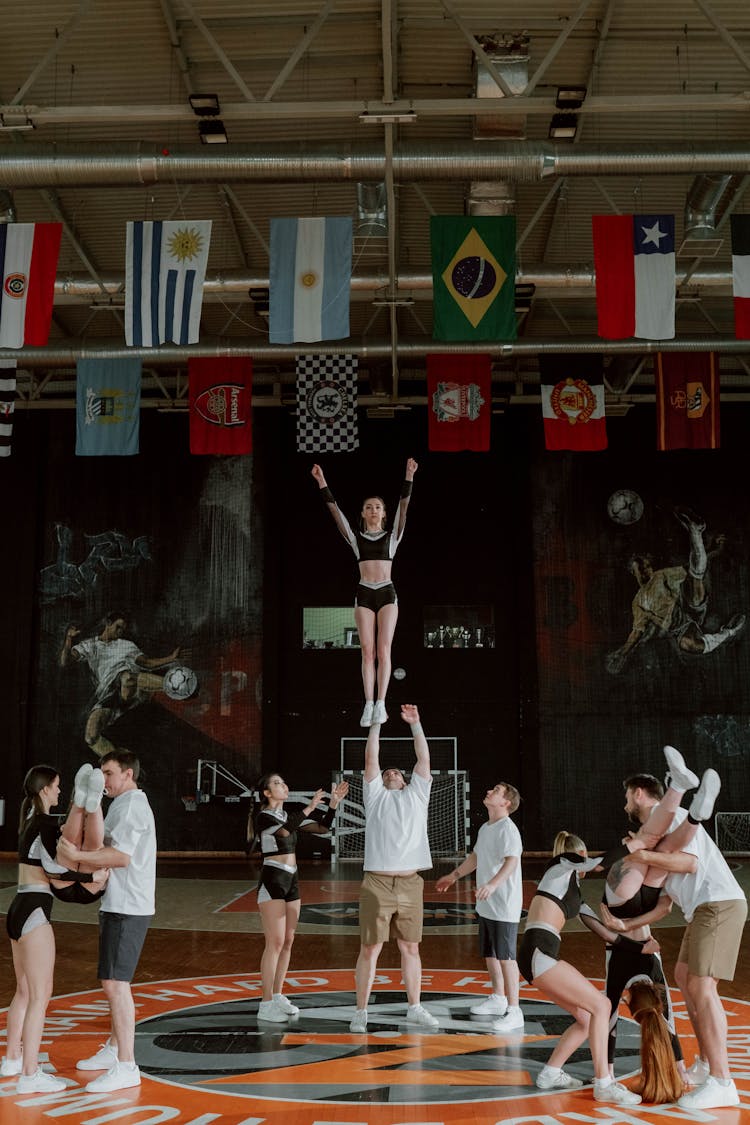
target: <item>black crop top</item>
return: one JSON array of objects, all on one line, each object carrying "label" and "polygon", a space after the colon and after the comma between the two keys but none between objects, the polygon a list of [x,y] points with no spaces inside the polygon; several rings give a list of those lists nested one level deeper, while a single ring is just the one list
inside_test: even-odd
[{"label": "black crop top", "polygon": [[32,866],[41,867],[50,878],[66,882],[93,882],[93,874],[71,871],[57,862],[55,857],[60,834],[58,818],[50,814],[34,813],[25,822],[19,836],[18,851],[19,862]]},{"label": "black crop top", "polygon": [[[260,843],[263,859],[292,854],[296,852],[297,834],[299,830],[310,830],[311,825],[320,825],[327,829],[333,824],[335,810],[329,807],[322,809],[316,808],[306,815],[302,804],[292,804],[277,810],[263,808],[255,819],[255,831]],[[280,833],[281,828],[288,834]]]},{"label": "black crop top", "polygon": [[536,894],[554,901],[562,911],[566,920],[576,917],[580,911],[582,900],[579,884],[579,873],[592,870],[603,862],[601,858],[586,858],[576,853],[566,852],[558,855],[551,860],[538,883]]}]

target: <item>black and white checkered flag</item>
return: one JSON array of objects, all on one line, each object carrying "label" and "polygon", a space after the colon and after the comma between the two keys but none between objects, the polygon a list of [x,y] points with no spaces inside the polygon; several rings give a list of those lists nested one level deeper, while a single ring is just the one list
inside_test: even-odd
[{"label": "black and white checkered flag", "polygon": [[353,451],[359,447],[357,413],[357,384],[358,358],[352,355],[315,355],[297,356],[297,451],[303,453],[329,453]]},{"label": "black and white checkered flag", "polygon": [[0,457],[9,456],[11,451],[11,443],[16,392],[16,362],[0,361]]}]

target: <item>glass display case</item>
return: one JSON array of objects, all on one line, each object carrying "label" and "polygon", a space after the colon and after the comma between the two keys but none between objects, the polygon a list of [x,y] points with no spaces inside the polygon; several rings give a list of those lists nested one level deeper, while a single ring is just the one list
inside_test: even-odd
[{"label": "glass display case", "polygon": [[424,611],[424,647],[429,648],[479,649],[495,647],[494,618],[492,606],[427,606]]}]

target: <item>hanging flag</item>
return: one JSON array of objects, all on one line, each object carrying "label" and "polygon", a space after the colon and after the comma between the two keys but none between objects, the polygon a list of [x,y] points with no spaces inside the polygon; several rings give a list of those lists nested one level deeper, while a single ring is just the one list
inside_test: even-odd
[{"label": "hanging flag", "polygon": [[139,434],[141,363],[138,359],[97,359],[78,359],[77,368],[77,426],[76,455],[81,456],[130,456],[139,453]]},{"label": "hanging flag", "polygon": [[189,365],[190,452],[194,454],[249,454],[252,450],[251,403],[252,360],[248,357],[233,358],[190,358]]},{"label": "hanging flag", "polygon": [[359,446],[357,418],[357,384],[358,360],[356,356],[348,355],[302,355],[297,357],[297,451],[303,453],[346,452],[356,450]]},{"label": "hanging flag", "polygon": [[62,223],[40,223],[36,224],[4,223],[0,226],[0,267],[2,271],[2,287],[0,291],[0,347],[19,348],[25,345],[44,346],[48,340],[54,300],[54,288],[62,231]]},{"label": "hanging flag", "polygon": [[735,336],[739,339],[750,339],[750,214],[734,214],[730,216],[735,327]]},{"label": "hanging flag", "polygon": [[633,337],[645,339],[672,339],[675,334],[675,266],[674,215],[593,215],[592,219],[598,325],[598,336],[608,339],[623,339]]},{"label": "hanging flag", "polygon": [[198,343],[204,282],[211,234],[211,221],[140,221],[127,223],[126,254],[125,332],[127,346],[155,347],[169,340],[177,344]]},{"label": "hanging flag", "polygon": [[718,360],[714,353],[689,352],[685,353],[657,353],[655,374],[657,417],[657,449],[663,451],[678,449],[718,449],[720,445],[720,389]]},{"label": "hanging flag", "polygon": [[603,375],[603,361],[600,354],[540,354],[539,359],[542,406],[546,450],[600,451],[607,448]]},{"label": "hanging flag", "polygon": [[434,314],[433,337],[439,340],[462,341],[487,340],[510,340],[516,338],[515,298],[515,216],[486,217],[432,216],[430,222]]},{"label": "hanging flag", "polygon": [[486,355],[452,355],[432,354],[427,356],[428,422],[428,443],[430,451],[488,451],[490,447],[491,394],[491,357]]},{"label": "hanging flag", "polygon": [[0,360],[0,457],[10,457],[16,387],[16,362]]},{"label": "hanging flag", "polygon": [[346,338],[350,335],[349,314],[352,265],[352,219],[348,217],[328,217],[324,218],[271,218],[270,235],[269,338],[270,343],[313,342]]}]

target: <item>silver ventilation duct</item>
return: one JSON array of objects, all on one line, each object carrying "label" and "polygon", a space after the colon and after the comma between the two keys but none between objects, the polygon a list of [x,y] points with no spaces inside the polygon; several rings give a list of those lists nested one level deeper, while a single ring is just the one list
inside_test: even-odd
[{"label": "silver ventilation duct", "polygon": [[744,179],[740,174],[709,173],[696,176],[688,191],[685,205],[684,222],[684,237],[678,253],[682,255],[711,256],[717,253],[723,243],[723,238],[717,233],[717,228],[736,196]]}]

